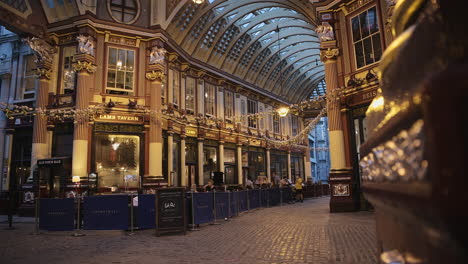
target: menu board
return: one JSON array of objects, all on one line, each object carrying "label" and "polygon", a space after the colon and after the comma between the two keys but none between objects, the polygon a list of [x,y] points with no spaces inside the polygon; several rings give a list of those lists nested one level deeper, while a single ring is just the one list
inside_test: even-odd
[{"label": "menu board", "polygon": [[156,235],[159,236],[163,232],[182,232],[186,233],[186,217],[185,194],[185,188],[163,188],[156,190]]}]

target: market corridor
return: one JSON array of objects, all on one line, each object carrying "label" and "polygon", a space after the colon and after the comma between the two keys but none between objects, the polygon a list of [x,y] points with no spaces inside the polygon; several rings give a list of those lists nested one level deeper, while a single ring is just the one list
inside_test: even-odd
[{"label": "market corridor", "polygon": [[186,236],[174,235],[155,237],[153,230],[138,231],[132,236],[128,236],[120,231],[85,231],[86,237],[71,237],[69,232],[46,232],[38,236],[30,235],[33,230],[33,223],[25,223],[15,224],[16,230],[5,230],[6,224],[3,217],[0,226],[0,236],[2,240],[0,247],[0,263],[165,263],[182,264],[233,263],[258,264],[269,263],[286,263],[290,264],[301,263],[376,263],[376,249],[375,224],[372,213],[365,212],[330,214],[328,206],[329,198],[307,199],[302,203],[255,210],[241,215],[232,221],[227,222],[223,221],[221,225],[211,225],[201,226],[200,231],[188,232]]}]

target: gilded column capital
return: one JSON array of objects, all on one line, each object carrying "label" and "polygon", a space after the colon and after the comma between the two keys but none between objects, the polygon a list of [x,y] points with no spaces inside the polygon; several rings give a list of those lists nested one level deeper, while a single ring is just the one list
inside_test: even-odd
[{"label": "gilded column capital", "polygon": [[89,73],[94,73],[96,70],[97,69],[96,65],[92,64],[91,62],[85,61],[77,61],[77,62],[73,64],[73,69],[75,72],[79,72],[83,71],[83,72],[85,71]]},{"label": "gilded column capital", "polygon": [[150,71],[152,72],[147,72],[145,76],[146,78],[147,79],[151,81],[157,81],[161,82],[165,79],[165,75],[163,71]]},{"label": "gilded column capital", "polygon": [[38,79],[43,79],[50,80],[51,78],[52,71],[50,69],[44,68],[37,68],[35,74]]},{"label": "gilded column capital", "polygon": [[325,63],[332,61],[336,61],[337,58],[339,54],[339,49],[337,48],[328,48],[320,51],[320,56],[321,60]]}]

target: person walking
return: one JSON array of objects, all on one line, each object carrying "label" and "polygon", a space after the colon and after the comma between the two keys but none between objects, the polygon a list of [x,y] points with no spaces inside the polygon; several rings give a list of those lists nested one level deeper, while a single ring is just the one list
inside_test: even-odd
[{"label": "person walking", "polygon": [[303,179],[301,177],[297,177],[295,184],[296,196],[296,201],[301,201],[299,202],[303,203]]}]

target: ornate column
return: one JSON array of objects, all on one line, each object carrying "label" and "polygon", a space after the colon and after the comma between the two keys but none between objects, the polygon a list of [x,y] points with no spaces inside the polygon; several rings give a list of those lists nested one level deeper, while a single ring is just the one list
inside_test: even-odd
[{"label": "ornate column", "polygon": [[351,192],[352,186],[352,170],[346,168],[345,155],[344,135],[342,125],[340,107],[341,107],[339,94],[338,79],[338,71],[337,60],[340,53],[335,40],[322,41],[321,46],[321,59],[324,63],[325,73],[325,80],[327,87],[327,91],[328,95],[327,102],[328,122],[330,155],[330,161],[331,165],[329,179],[331,192],[330,207],[331,212],[353,211],[357,208]]},{"label": "ornate column", "polygon": [[163,70],[159,70],[155,71],[154,70],[146,73],[146,77],[150,82],[150,117],[149,140],[149,158],[148,156],[149,163],[148,176],[159,180],[163,179],[162,164],[162,130],[161,107],[161,89],[162,81],[165,77]]},{"label": "ornate column", "polygon": [[238,184],[242,184],[244,183],[243,180],[242,162],[242,144],[240,143],[237,144],[237,150],[236,148],[237,154],[237,158],[236,160],[237,164],[237,168]]},{"label": "ornate column", "polygon": [[87,113],[89,106],[89,100],[90,88],[94,82],[94,73],[96,70],[94,52],[94,39],[89,36],[81,35],[77,37],[79,47],[78,49],[78,53],[75,57],[75,62],[72,67],[77,74],[77,83],[75,91],[76,94],[75,105],[77,112],[74,123],[73,151],[72,160],[72,176],[86,177],[88,173],[88,157],[89,121],[89,117]]},{"label": "ornate column", "polygon": [[270,165],[271,161],[270,154],[270,149],[268,146],[266,149],[266,171],[268,182],[272,182],[271,173],[271,169]]},{"label": "ornate column", "polygon": [[[32,145],[31,168],[31,178],[38,159],[48,158],[47,133],[47,116],[39,114],[37,114],[34,119],[33,132]],[[51,71],[51,64],[43,62],[38,65],[37,74],[39,81],[39,86],[37,90],[36,97],[36,108],[45,109],[48,102],[48,94],[50,85]]]},{"label": "ornate column", "polygon": [[203,153],[204,142],[203,144],[204,139],[200,137],[199,136],[197,143],[197,163],[198,181],[198,185],[202,185],[204,184],[203,171],[204,151]]},{"label": "ornate column", "polygon": [[183,132],[181,135],[180,146],[180,164],[181,186],[183,187],[187,186],[188,181],[186,172],[185,168],[186,158],[186,150],[185,152],[186,144],[186,139],[185,141],[186,136]]},{"label": "ornate column", "polygon": [[289,180],[292,180],[291,163],[291,152],[292,151],[288,150],[287,155],[287,175]]},{"label": "ornate column", "polygon": [[172,175],[174,170],[173,165],[174,160],[173,151],[173,131],[168,131],[167,144],[167,152],[168,156],[167,157],[167,163],[168,181],[168,185],[171,186],[172,186],[174,182],[173,183]]},{"label": "ornate column", "polygon": [[[149,63],[145,77],[149,82],[150,98],[149,103],[150,115],[149,140],[148,175],[144,175],[146,179],[163,180],[162,163],[163,158],[162,155],[163,143],[162,134],[161,101],[161,90],[162,82],[165,77],[165,55],[166,51],[158,46],[153,46],[149,55]],[[161,45],[161,43],[157,42],[153,45]]]},{"label": "ornate column", "polygon": [[[224,164],[224,144],[225,142],[221,140],[220,142],[219,140],[219,167],[218,165],[219,171],[224,173],[225,169]],[[224,176],[225,178],[225,175]]]}]

